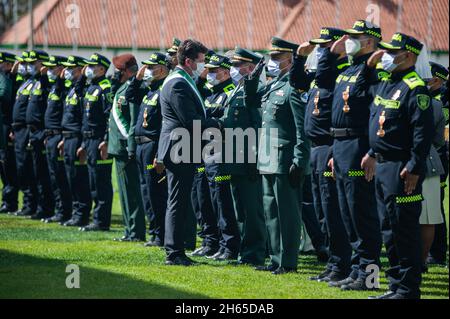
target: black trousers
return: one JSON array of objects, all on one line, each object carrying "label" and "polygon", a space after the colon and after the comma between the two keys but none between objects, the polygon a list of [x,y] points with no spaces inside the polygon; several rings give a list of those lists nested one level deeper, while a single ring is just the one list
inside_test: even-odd
[{"label": "black trousers", "polygon": [[167,180],[160,181],[165,175],[158,175],[153,167],[153,161],[156,155],[158,145],[156,141],[152,141],[147,143],[137,145],[136,156],[141,186],[145,184],[145,187],[141,187],[141,195],[144,208],[147,208],[146,213],[150,226],[150,234],[158,244],[163,245],[164,241],[165,219],[167,204]]},{"label": "black trousers", "polygon": [[11,131],[11,127],[8,125],[3,125],[3,136],[5,137],[5,141],[6,145],[4,150],[0,150],[0,175],[2,182],[3,186],[2,193],[2,204],[11,212],[15,212],[18,208],[18,191],[19,191],[17,175],[16,163],[14,147],[14,143],[10,140],[9,135]]},{"label": "black trousers", "polygon": [[198,233],[199,237],[202,238],[202,246],[207,246],[215,249],[219,247],[220,234],[219,231],[217,217],[213,209],[210,190],[205,170],[200,169],[200,171],[195,172],[192,188],[191,197],[191,201],[194,212],[196,216],[197,222],[200,227],[200,231]]},{"label": "black trousers", "polygon": [[65,170],[72,200],[72,220],[81,221],[86,225],[89,221],[90,212],[92,205],[91,196],[89,186],[89,176],[86,164],[81,164],[76,154],[77,150],[81,145],[82,141],[81,137],[64,138],[64,160]]},{"label": "black trousers", "polygon": [[404,181],[400,178],[400,174],[406,163],[401,161],[395,162],[390,162],[377,163],[376,170],[376,195],[379,215],[380,214],[383,239],[386,249],[390,267],[386,272],[389,282],[390,290],[403,295],[408,298],[420,298],[420,292],[422,257],[421,236],[419,220],[422,208],[421,202],[423,199],[421,194],[423,178],[420,179],[414,192],[411,196],[404,193]]},{"label": "black trousers", "polygon": [[191,204],[191,193],[194,175],[194,164],[180,164],[166,163],[166,170],[168,186],[168,198],[165,222],[165,233],[164,244],[166,251],[167,259],[172,259],[185,255],[186,224],[188,223],[188,220],[193,218],[195,221],[195,216],[189,216],[189,214],[194,215],[192,208],[188,208]]},{"label": "black trousers", "polygon": [[208,181],[212,205],[214,212],[217,217],[218,226],[220,233],[220,238],[219,245],[221,250],[233,255],[238,255],[240,248],[240,236],[236,218],[236,214],[234,209],[230,183],[231,177],[230,175],[225,175],[220,173],[219,166],[216,164],[205,164],[206,176]]},{"label": "black trousers", "polygon": [[15,139],[14,146],[16,162],[17,177],[19,188],[23,194],[23,201],[22,210],[30,214],[36,213],[37,207],[37,189],[35,179],[31,149],[28,145],[29,141],[29,131],[27,127],[23,126],[14,128],[14,133]]},{"label": "black trousers", "polygon": [[352,248],[344,223],[342,219],[342,215],[349,216],[348,210],[341,215],[341,211],[348,208],[339,206],[338,193],[335,180],[333,179],[331,170],[329,169],[328,164],[330,149],[329,145],[324,145],[315,147],[311,149],[312,176],[312,190],[314,205],[316,211],[322,210],[325,217],[325,223],[328,235],[329,243],[329,250],[330,256],[327,264],[327,268],[332,271],[340,273],[344,275],[349,275],[351,266]]},{"label": "black trousers", "polygon": [[111,216],[113,193],[111,177],[113,160],[111,159],[102,160],[100,155],[99,146],[103,140],[102,138],[89,138],[85,140],[85,145],[87,153],[87,164],[89,176],[89,182],[91,194],[91,197],[94,203],[93,219],[93,223],[98,225],[102,228],[109,228],[111,223]]},{"label": "black trousers", "polygon": [[64,158],[60,156],[57,146],[62,139],[62,135],[55,135],[47,137],[46,149],[48,168],[53,196],[55,203],[55,215],[62,217],[65,220],[70,219],[72,214],[72,200],[68,181],[64,165]]}]

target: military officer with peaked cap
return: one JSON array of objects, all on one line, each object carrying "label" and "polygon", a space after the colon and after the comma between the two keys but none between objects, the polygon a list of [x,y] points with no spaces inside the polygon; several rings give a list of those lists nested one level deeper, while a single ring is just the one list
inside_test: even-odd
[{"label": "military officer with peaked cap", "polygon": [[268,227],[270,250],[270,265],[259,269],[272,271],[273,274],[282,274],[290,272],[296,272],[301,230],[301,210],[300,206],[304,177],[309,172],[310,143],[305,136],[304,127],[304,118],[306,97],[290,85],[288,73],[292,66],[293,54],[297,50],[298,45],[273,36],[271,41],[270,56],[268,68],[276,77],[264,87],[256,92],[256,77],[246,82],[245,88],[247,107],[262,107],[262,131],[259,141],[258,168],[263,177],[263,200],[267,229]]}]

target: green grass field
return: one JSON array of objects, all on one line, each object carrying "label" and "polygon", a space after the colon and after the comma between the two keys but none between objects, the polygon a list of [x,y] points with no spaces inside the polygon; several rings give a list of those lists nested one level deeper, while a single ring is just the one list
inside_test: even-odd
[{"label": "green grass field", "polygon": [[[299,256],[299,273],[280,276],[257,272],[246,266],[234,266],[198,258],[199,265],[187,268],[175,266],[163,266],[164,252],[158,248],[146,248],[137,243],[119,243],[111,240],[122,235],[120,208],[117,194],[115,191],[112,231],[104,233],[81,233],[76,229],[47,224],[7,215],[0,215],[0,298],[244,298],[339,298],[364,299],[373,294],[369,292],[343,292],[337,289],[329,288],[326,284],[309,281],[308,277],[322,271],[323,265],[317,263],[314,256]],[[425,275],[422,288],[424,298],[449,298],[449,268],[431,267],[429,273]],[[80,289],[66,289],[66,267],[69,263],[80,266]],[[381,280],[382,290],[386,289],[386,279],[382,276]],[[383,258],[383,267],[386,267],[386,258]]]}]

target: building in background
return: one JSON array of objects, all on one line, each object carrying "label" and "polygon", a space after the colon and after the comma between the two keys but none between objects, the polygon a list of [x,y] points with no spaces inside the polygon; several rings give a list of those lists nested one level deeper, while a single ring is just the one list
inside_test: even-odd
[{"label": "building in background", "polygon": [[[336,26],[348,29],[356,19],[366,18],[380,25],[385,39],[390,39],[394,32],[399,31],[410,34],[423,41],[431,52],[431,60],[449,66],[449,0],[229,0],[46,0],[36,1],[28,0],[28,4],[34,3],[33,14],[28,13],[19,19],[0,36],[0,48],[7,49],[17,53],[33,45],[61,55],[76,54],[87,57],[94,51],[99,51],[110,57],[119,53],[133,51],[139,60],[147,58],[150,52],[164,49],[170,46],[173,35],[182,39],[189,37],[196,38],[215,50],[222,52],[237,45],[256,50],[265,50],[268,46],[271,35],[276,35],[298,43],[305,41],[316,35],[322,26]],[[0,0],[23,5],[25,0]]]}]

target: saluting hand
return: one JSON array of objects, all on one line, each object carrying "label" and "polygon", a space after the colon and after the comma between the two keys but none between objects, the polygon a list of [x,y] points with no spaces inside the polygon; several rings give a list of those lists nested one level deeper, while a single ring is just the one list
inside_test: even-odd
[{"label": "saluting hand", "polygon": [[404,190],[407,195],[411,195],[414,190],[415,190],[417,183],[419,179],[419,175],[412,174],[405,168],[401,171],[400,176],[404,181]]},{"label": "saluting hand", "polygon": [[68,68],[63,68],[63,69],[60,73],[59,75],[60,79],[64,80],[65,78],[65,72],[67,69]]},{"label": "saluting hand", "polygon": [[368,60],[367,62],[367,66],[370,68],[375,68],[378,63],[380,62],[383,55],[386,51],[387,50],[376,50],[378,51],[374,52]]},{"label": "saluting hand", "polygon": [[332,45],[331,49],[331,53],[341,55],[345,54],[345,44],[346,40],[350,37],[348,35],[344,35],[343,37],[338,40]]},{"label": "saluting hand", "polygon": [[264,68],[265,64],[265,60],[262,58],[257,64],[254,69],[250,74],[248,78],[250,80],[257,78],[259,79],[260,76]]},{"label": "saluting hand", "polygon": [[48,70],[49,69],[45,66],[43,66],[42,68],[41,66],[40,73],[42,75],[46,75]]},{"label": "saluting hand", "polygon": [[19,61],[15,61],[15,63],[14,63],[12,68],[10,72],[12,73],[10,74],[15,74],[13,75],[17,74],[18,68],[20,63]]},{"label": "saluting hand", "polygon": [[296,52],[297,55],[300,56],[306,57],[310,55],[313,51],[315,47],[315,45],[313,45],[308,42],[303,42],[298,48]]},{"label": "saluting hand", "polygon": [[140,81],[143,80],[145,73],[145,72],[148,67],[149,66],[145,65],[141,67],[138,72],[136,76],[136,79]]}]

